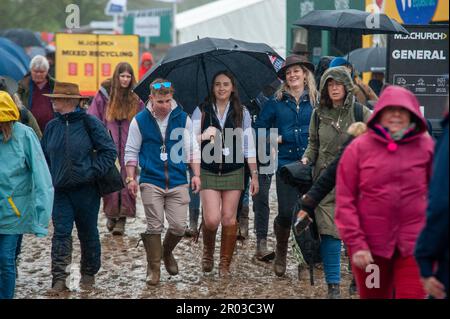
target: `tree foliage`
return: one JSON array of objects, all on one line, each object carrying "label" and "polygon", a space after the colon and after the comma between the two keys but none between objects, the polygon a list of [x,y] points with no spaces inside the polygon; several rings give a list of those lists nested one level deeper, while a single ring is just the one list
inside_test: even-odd
[{"label": "tree foliage", "polygon": [[91,20],[109,20],[110,18],[104,15],[104,9],[108,0],[17,0],[2,0],[0,3],[0,11],[3,17],[9,17],[0,19],[0,30],[12,28],[21,28],[30,29],[34,31],[40,31],[55,32],[64,29],[67,16],[66,7],[71,4],[75,4],[79,6],[80,10],[80,25],[88,24]]},{"label": "tree foliage", "polygon": [[[65,29],[65,24],[68,13],[66,13],[66,7],[71,4],[75,4],[79,6],[80,10],[80,22],[81,26],[89,24],[92,20],[101,21],[108,21],[112,19],[104,14],[104,10],[108,1],[109,0],[11,0],[0,0],[0,10],[2,17],[0,20],[0,30],[12,28],[23,28],[38,31],[56,32]],[[171,7],[171,5],[163,2],[144,0],[128,0],[128,10],[134,10],[156,8]],[[216,0],[186,0],[178,5],[178,12],[181,12]]]}]

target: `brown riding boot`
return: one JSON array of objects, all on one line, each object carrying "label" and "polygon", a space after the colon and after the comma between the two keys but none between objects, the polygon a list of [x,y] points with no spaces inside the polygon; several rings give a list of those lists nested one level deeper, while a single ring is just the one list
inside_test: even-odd
[{"label": "brown riding boot", "polygon": [[286,262],[288,246],[288,242],[290,233],[290,228],[285,228],[281,226],[276,222],[274,222],[274,231],[276,239],[276,250],[274,264],[274,271],[276,275],[280,277],[284,275],[286,270]]},{"label": "brown riding boot", "polygon": [[147,264],[147,272],[146,281],[148,285],[157,285],[160,280],[160,266],[162,254],[161,234],[151,234],[141,233],[141,236],[146,252],[148,266]]},{"label": "brown riding boot", "polygon": [[204,223],[202,228],[203,234],[203,249],[202,266],[202,270],[205,272],[211,272],[214,266],[214,256],[215,244],[217,229],[213,230],[208,230]]},{"label": "brown riding boot", "polygon": [[238,239],[243,240],[247,239],[248,238],[249,224],[249,206],[242,206],[239,218],[238,237]]},{"label": "brown riding boot", "polygon": [[177,275],[178,273],[178,266],[176,261],[172,253],[173,250],[182,238],[182,236],[178,236],[173,234],[169,231],[167,231],[167,232],[164,239],[163,246],[163,261],[166,269],[170,275]]},{"label": "brown riding boot", "polygon": [[236,243],[237,238],[236,237],[236,232],[239,224],[234,224],[236,225],[226,226],[222,225],[221,244],[220,256],[219,271],[219,275],[223,277],[229,277],[229,270]]}]

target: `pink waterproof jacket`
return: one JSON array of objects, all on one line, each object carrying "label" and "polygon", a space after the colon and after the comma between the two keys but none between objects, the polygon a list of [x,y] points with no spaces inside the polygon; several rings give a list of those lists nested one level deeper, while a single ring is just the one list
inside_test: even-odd
[{"label": "pink waterproof jacket", "polygon": [[[397,248],[402,256],[411,256],[418,236],[425,223],[427,200],[427,191],[432,167],[433,141],[426,131],[426,123],[419,109],[418,101],[411,92],[400,87],[391,86],[384,90],[368,123],[369,131],[357,138],[347,147],[340,161],[337,174],[335,221],[340,235],[352,255],[359,250],[370,250],[373,255],[385,258],[391,258]],[[417,124],[417,128],[404,136],[400,141],[395,142],[378,124],[378,115],[386,106],[402,106],[414,114],[411,119]]]}]

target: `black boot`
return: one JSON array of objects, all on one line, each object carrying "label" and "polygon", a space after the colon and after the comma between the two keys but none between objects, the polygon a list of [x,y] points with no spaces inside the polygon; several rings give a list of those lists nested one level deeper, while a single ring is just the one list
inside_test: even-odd
[{"label": "black boot", "polygon": [[190,210],[189,215],[190,217],[189,228],[186,228],[185,233],[184,235],[187,237],[193,237],[197,235],[198,231],[198,220],[199,210],[197,209],[193,209],[195,210]]},{"label": "black boot", "polygon": [[352,275],[352,280],[350,285],[349,288],[349,293],[350,295],[354,295],[357,294],[357,290],[355,278]]},{"label": "black boot", "polygon": [[284,275],[286,270],[286,261],[288,248],[288,244],[290,233],[290,228],[283,227],[276,222],[274,222],[274,231],[276,239],[276,248],[274,264],[274,271],[276,275],[280,277]]},{"label": "black boot", "polygon": [[340,285],[338,284],[328,284],[328,299],[339,299],[341,298],[340,293]]},{"label": "black boot", "polygon": [[248,237],[249,223],[249,206],[242,206],[239,218],[239,225],[237,235],[238,235],[238,239],[243,240],[247,239]]}]

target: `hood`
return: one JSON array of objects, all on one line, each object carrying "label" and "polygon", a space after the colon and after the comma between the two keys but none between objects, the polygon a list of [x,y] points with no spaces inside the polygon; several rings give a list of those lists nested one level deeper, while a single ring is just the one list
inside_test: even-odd
[{"label": "hood", "polygon": [[0,122],[4,122],[17,121],[19,118],[19,111],[17,107],[8,92],[2,91],[0,91]]},{"label": "hood", "polygon": [[353,99],[354,84],[352,79],[349,73],[345,67],[339,66],[340,67],[335,67],[327,69],[324,73],[320,81],[320,95],[323,95],[326,89],[325,85],[330,78],[336,81],[344,84],[347,94],[346,100],[344,104],[347,105],[350,100]]},{"label": "hood", "polygon": [[151,53],[149,52],[144,52],[141,58],[141,67],[144,61],[150,61],[153,65],[153,57]]},{"label": "hood", "polygon": [[418,127],[420,133],[427,131],[427,126],[426,121],[421,112],[418,100],[412,92],[402,87],[398,86],[391,85],[384,89],[378,101],[375,105],[373,114],[371,116],[368,121],[368,126],[372,128],[377,122],[377,118],[380,112],[385,108],[389,106],[399,106],[405,108],[413,114],[413,118],[412,121],[414,121]]}]

